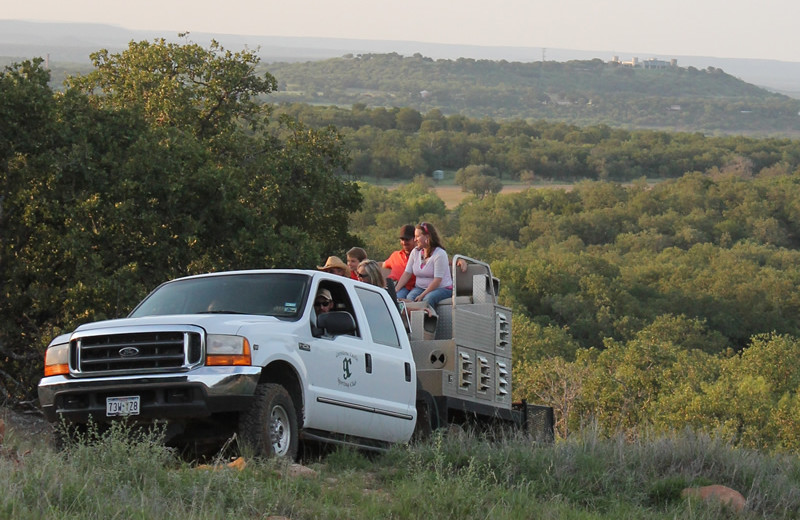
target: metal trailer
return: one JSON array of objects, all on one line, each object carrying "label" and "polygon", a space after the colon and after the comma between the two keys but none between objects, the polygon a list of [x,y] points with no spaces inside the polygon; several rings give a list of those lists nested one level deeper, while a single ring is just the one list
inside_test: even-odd
[{"label": "metal trailer", "polygon": [[[462,255],[455,255],[452,262],[453,296],[440,302],[433,313],[427,312],[420,305],[408,304],[404,310],[409,327],[409,336],[417,370],[419,427],[423,433],[451,423],[466,423],[491,426],[503,424],[529,432],[536,440],[549,441],[553,440],[553,410],[549,407],[512,402],[512,310],[498,304],[499,280],[494,277],[488,264]],[[462,264],[467,266],[462,272]]]}]

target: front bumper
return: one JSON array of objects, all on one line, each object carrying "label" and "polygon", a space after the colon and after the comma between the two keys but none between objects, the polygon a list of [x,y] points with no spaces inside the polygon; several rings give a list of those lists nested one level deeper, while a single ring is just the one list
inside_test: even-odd
[{"label": "front bumper", "polygon": [[106,415],[106,398],[138,395],[141,400],[140,415],[134,416],[136,420],[198,419],[208,417],[214,413],[243,411],[250,406],[261,372],[261,367],[199,367],[185,373],[154,374],[89,378],[74,378],[67,376],[44,377],[37,386],[41,409],[48,420],[54,422],[61,416],[69,422],[84,423],[91,417],[97,421],[103,421]]}]

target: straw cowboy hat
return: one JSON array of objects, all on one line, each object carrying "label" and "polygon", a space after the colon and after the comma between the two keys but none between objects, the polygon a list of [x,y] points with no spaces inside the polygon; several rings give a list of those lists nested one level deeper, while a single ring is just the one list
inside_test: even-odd
[{"label": "straw cowboy hat", "polygon": [[335,256],[329,256],[326,261],[325,266],[318,266],[318,269],[328,272],[333,268],[340,268],[345,271],[347,276],[350,276],[350,270],[347,264],[342,261],[339,257]]}]

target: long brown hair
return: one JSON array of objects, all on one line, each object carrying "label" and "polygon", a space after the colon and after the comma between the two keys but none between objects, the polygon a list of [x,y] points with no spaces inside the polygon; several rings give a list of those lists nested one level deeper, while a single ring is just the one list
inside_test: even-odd
[{"label": "long brown hair", "polygon": [[422,222],[415,227],[418,229],[425,235],[429,236],[429,246],[426,252],[426,256],[428,256],[438,247],[444,248],[438,233],[435,228],[431,223],[426,222]]},{"label": "long brown hair", "polygon": [[359,263],[358,269],[362,269],[367,276],[366,280],[360,276],[358,278],[367,283],[380,287],[386,287],[386,282],[382,272],[380,264],[376,261],[367,259]]}]

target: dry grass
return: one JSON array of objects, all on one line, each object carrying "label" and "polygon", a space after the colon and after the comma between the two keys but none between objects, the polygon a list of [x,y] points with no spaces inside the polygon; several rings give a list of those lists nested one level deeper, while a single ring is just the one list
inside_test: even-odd
[{"label": "dry grass", "polygon": [[[453,209],[466,198],[471,195],[471,193],[463,191],[461,187],[456,185],[437,185],[432,189],[445,204],[448,209]],[[500,193],[505,194],[521,192],[530,188],[563,189],[568,191],[572,188],[572,184],[557,184],[535,185],[530,186],[525,184],[514,184],[510,185],[504,185]]]},{"label": "dry grass", "polygon": [[[0,461],[0,517],[25,519],[176,518],[208,519],[284,517],[298,520],[317,518],[443,518],[476,519],[495,518],[569,518],[577,520],[646,519],[797,518],[800,506],[798,457],[736,450],[709,437],[686,432],[630,443],[622,437],[602,438],[591,428],[553,444],[538,444],[518,435],[488,439],[462,428],[438,432],[422,444],[394,447],[386,454],[364,454],[343,448],[317,460],[304,461],[315,470],[294,476],[286,462],[250,460],[240,471],[222,465],[218,471],[199,469],[160,445],[157,435],[130,436],[132,432],[120,427],[56,453],[50,446],[30,442],[25,431],[10,430]],[[720,505],[688,502],[679,497],[684,485],[719,483],[741,491],[749,499],[745,511],[735,516]],[[30,428],[24,421],[15,421],[14,427]]]}]

